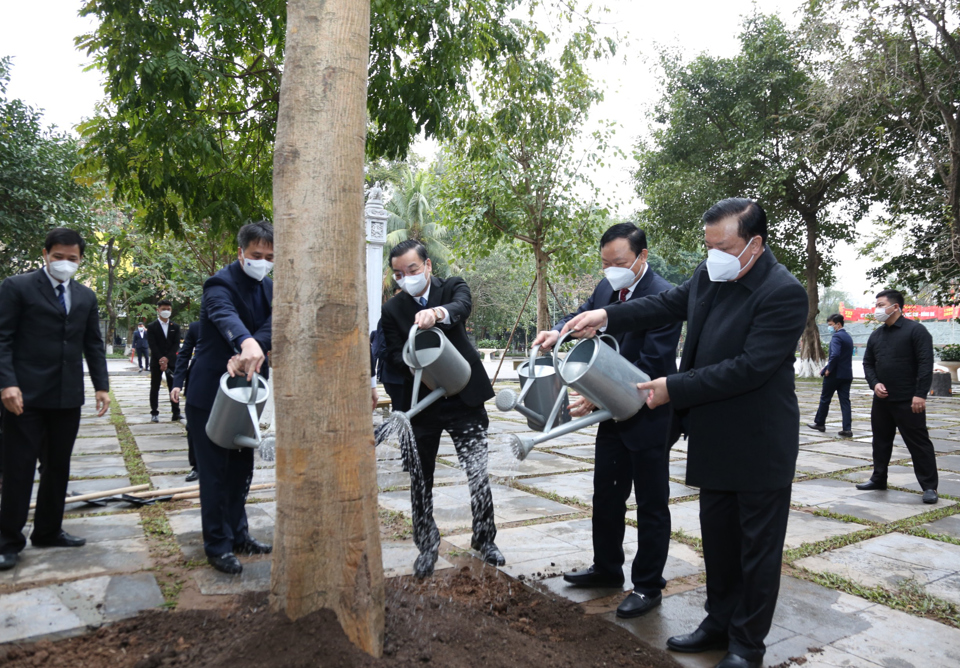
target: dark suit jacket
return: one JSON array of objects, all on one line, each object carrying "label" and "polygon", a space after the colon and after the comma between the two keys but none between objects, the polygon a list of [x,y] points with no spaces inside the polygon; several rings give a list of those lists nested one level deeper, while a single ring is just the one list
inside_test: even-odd
[{"label": "dark suit jacket", "polygon": [[852,357],[854,345],[851,336],[847,333],[845,329],[841,328],[830,338],[828,363],[823,370],[830,370],[830,377],[841,380],[853,378],[852,367]]},{"label": "dark suit jacket", "polygon": [[376,367],[377,378],[382,382],[388,384],[403,384],[405,379],[405,367],[396,368],[391,364],[387,358],[387,353],[386,338],[383,332],[383,322],[381,317],[377,327],[372,344]]},{"label": "dark suit jacket", "polygon": [[[653,378],[677,373],[676,360],[678,343],[682,325],[678,321],[653,330],[635,330],[622,333],[617,337],[621,355]],[[668,404],[653,410],[645,407],[628,420],[617,422],[611,420],[601,423],[599,429],[618,434],[626,447],[631,450],[662,449],[666,447],[671,411]],[[554,329],[559,332],[565,323],[581,312],[605,307],[612,304],[614,292],[607,279],[603,279],[585,303],[574,313],[568,315],[557,323]],[[671,289],[672,285],[648,267],[645,273],[626,303]]]},{"label": "dark suit jacket", "polygon": [[[240,350],[241,345],[247,338],[254,338],[265,354],[271,349],[272,335],[272,280],[268,277],[258,282],[245,274],[237,261],[233,262],[205,281],[201,308],[199,341],[203,343],[196,349],[193,363],[190,368],[190,387],[186,404],[209,411],[212,407],[221,376],[225,373],[228,360]],[[269,377],[269,363],[265,361],[260,372],[265,378]],[[257,303],[261,304],[259,309],[253,307]]]},{"label": "dark suit jacket", "polygon": [[174,374],[174,383],[172,387],[183,388],[189,374],[190,365],[194,352],[198,345],[200,328],[200,321],[195,321],[189,324],[187,333],[184,339],[183,344],[178,354]]},{"label": "dark suit jacket", "polygon": [[92,290],[74,280],[68,283],[72,305],[69,314],[65,313],[43,269],[7,278],[0,286],[0,388],[16,386],[21,390],[25,407],[55,409],[76,408],[84,404],[83,361],[85,356],[94,388],[99,391],[109,389],[105,352],[100,328],[97,298]]},{"label": "dark suit jacket", "polygon": [[149,349],[149,344],[146,329],[142,336],[138,327],[134,331],[132,339],[132,346],[134,350],[138,350],[145,351]]},{"label": "dark suit jacket", "polygon": [[[442,279],[432,276],[427,308],[444,307],[450,315],[451,325],[436,325],[445,335],[471,366],[471,378],[467,385],[459,394],[464,403],[471,407],[479,406],[494,396],[493,389],[478,353],[468,340],[464,324],[472,309],[472,300],[469,288],[462,278],[456,277]],[[402,359],[402,350],[414,321],[415,315],[422,307],[407,293],[398,293],[384,304],[381,318],[386,349],[385,358],[388,364],[401,371],[407,397],[412,397],[413,376]],[[418,393],[419,398],[426,396],[430,390],[423,384]],[[405,404],[400,410],[407,410],[411,407]]]},{"label": "dark suit jacket", "polygon": [[671,290],[607,308],[609,332],[614,334],[637,329],[651,329],[686,320],[688,324],[679,373],[666,376],[673,412],[670,441],[674,443],[682,430],[688,435],[687,484],[714,490],[743,491],[770,491],[790,485],[794,475],[799,439],[799,409],[795,391],[795,350],[806,321],[808,306],[806,291],[767,247],[750,271],[738,282],[712,283],[702,262],[690,280]]},{"label": "dark suit jacket", "polygon": [[172,372],[176,364],[176,359],[180,346],[180,326],[168,320],[167,336],[164,336],[162,326],[158,319],[147,326],[147,338],[150,349],[151,362],[159,363],[160,358],[166,357],[168,361],[168,368]]}]

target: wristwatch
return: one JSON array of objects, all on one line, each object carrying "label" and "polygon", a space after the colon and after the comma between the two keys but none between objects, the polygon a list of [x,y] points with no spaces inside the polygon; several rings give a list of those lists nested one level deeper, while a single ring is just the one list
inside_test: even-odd
[{"label": "wristwatch", "polygon": [[444,318],[444,313],[442,309],[436,306],[433,310],[437,322],[441,322]]}]

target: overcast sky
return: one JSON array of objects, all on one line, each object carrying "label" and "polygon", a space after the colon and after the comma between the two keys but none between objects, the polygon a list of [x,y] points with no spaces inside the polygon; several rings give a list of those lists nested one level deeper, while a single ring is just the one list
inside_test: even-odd
[{"label": "overcast sky", "polygon": [[[654,68],[656,44],[677,46],[691,56],[703,52],[718,56],[732,56],[738,51],[739,21],[755,7],[766,13],[777,12],[789,25],[796,25],[794,14],[802,0],[675,0],[668,2],[645,0],[606,0],[613,11],[606,19],[625,39],[616,59],[605,63],[595,74],[604,81],[605,101],[593,112],[593,120],[612,120],[619,125],[616,142],[628,156],[626,160],[615,161],[597,175],[597,183],[617,204],[618,212],[625,215],[637,210],[640,204],[629,181],[630,153],[637,137],[646,133],[649,125],[647,114],[658,95]],[[83,3],[78,0],[0,0],[0,55],[14,56],[12,79],[7,94],[43,109],[46,122],[67,130],[94,113],[95,104],[102,96],[101,76],[95,71],[83,72],[90,59],[73,46],[74,37],[92,29],[93,23],[76,15]],[[836,250],[838,287],[858,298],[856,303],[872,303],[872,298],[860,296],[874,288],[864,276],[871,262],[857,258],[855,248],[845,245]]]}]

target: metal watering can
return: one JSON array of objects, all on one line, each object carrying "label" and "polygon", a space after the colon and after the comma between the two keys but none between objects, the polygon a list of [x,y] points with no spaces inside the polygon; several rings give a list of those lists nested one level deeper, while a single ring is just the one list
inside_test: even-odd
[{"label": "metal watering can", "polygon": [[521,380],[521,389],[519,396],[513,389],[505,389],[498,393],[495,402],[498,409],[502,411],[516,410],[526,417],[528,426],[535,431],[548,431],[553,425],[567,423],[571,419],[568,408],[568,394],[562,380],[554,367],[553,356],[537,357],[541,345],[536,345],[531,350],[529,360],[518,367],[517,372]]},{"label": "metal watering can", "polygon": [[[410,409],[405,412],[406,418],[412,418],[444,396],[451,396],[460,392],[469,382],[471,375],[471,369],[469,364],[439,328],[420,330],[417,325],[412,325],[402,352],[404,363],[414,371],[413,390]],[[421,382],[432,390],[426,397],[418,401],[418,394]]]},{"label": "metal watering can", "polygon": [[[638,390],[636,384],[650,381],[650,377],[619,354],[619,345],[615,338],[607,334],[580,340],[561,362],[558,357],[559,347],[572,332],[568,332],[558,340],[554,347],[553,362],[558,374],[565,385],[573,389],[600,408],[589,415],[573,420],[534,437],[523,437],[513,434],[511,443],[514,454],[520,460],[524,460],[535,445],[612,418],[617,421],[627,420],[637,413],[644,405],[649,392]],[[614,347],[604,345],[601,339],[609,340]]]},{"label": "metal watering can", "polygon": [[228,449],[256,448],[260,446],[262,440],[259,425],[259,418],[263,411],[270,391],[267,381],[255,372],[251,381],[247,381],[245,376],[230,377],[229,373],[224,373],[220,379],[218,390],[206,426],[206,433],[212,442],[221,447]]}]

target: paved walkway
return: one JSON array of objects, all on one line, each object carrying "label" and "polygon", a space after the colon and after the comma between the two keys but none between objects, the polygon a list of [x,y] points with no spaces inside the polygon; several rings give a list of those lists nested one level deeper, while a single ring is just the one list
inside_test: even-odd
[{"label": "paved walkway", "polygon": [[[908,454],[898,437],[888,492],[859,492],[852,483],[868,478],[870,469],[869,394],[864,384],[854,384],[854,440],[839,440],[839,407],[834,406],[826,435],[802,428],[780,599],[765,665],[844,666],[956,666],[960,655],[960,444],[960,399],[930,398],[927,418],[939,459],[941,501],[936,507],[922,504]],[[71,635],[164,603],[186,605],[182,592],[193,591],[199,597],[267,589],[270,559],[248,560],[241,578],[224,576],[203,565],[198,505],[189,501],[161,508],[134,509],[125,504],[69,505],[65,529],[89,539],[85,549],[26,549],[16,570],[0,574],[0,642]],[[559,577],[564,571],[589,567],[592,560],[590,517],[594,430],[568,435],[539,447],[522,463],[509,453],[507,435],[528,430],[518,413],[499,413],[490,402],[490,470],[500,546],[508,562],[501,570],[543,591],[582,603],[589,612],[603,615],[660,648],[669,635],[690,631],[704,615],[703,563],[700,554],[697,490],[684,484],[686,456],[682,441],[671,453],[671,507],[674,532],[666,574],[669,581],[662,608],[639,620],[617,621],[613,612],[623,592],[571,589]],[[149,423],[148,377],[119,362],[111,368],[116,413],[111,421],[86,408],[73,458],[71,492],[80,493],[149,481],[156,489],[183,486],[188,467],[184,426],[174,422]],[[444,538],[438,569],[469,553],[470,517],[466,477],[458,467],[452,443],[445,436],[438,455],[434,512]],[[377,448],[381,508],[409,515],[408,476],[401,471],[399,450],[390,443]],[[253,535],[270,541],[276,513],[272,490],[252,492],[247,509]],[[383,543],[386,576],[409,575],[416,552],[409,537]],[[819,397],[819,383],[797,382],[803,422],[811,420]],[[686,666],[713,666],[721,653],[674,657]],[[272,464],[258,460],[254,483],[274,481]],[[626,549],[628,564],[638,546],[628,526]],[[165,565],[178,561],[186,575],[172,577]]]}]

